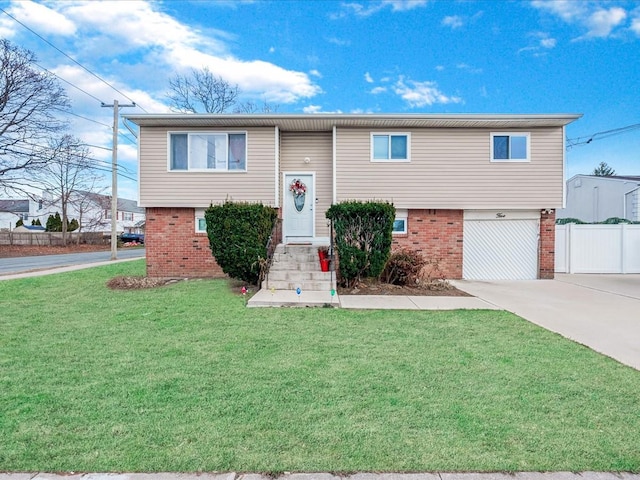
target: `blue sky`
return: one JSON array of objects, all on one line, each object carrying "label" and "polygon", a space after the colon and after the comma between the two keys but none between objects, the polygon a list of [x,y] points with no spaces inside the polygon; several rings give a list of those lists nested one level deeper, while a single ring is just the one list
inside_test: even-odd
[{"label": "blue sky", "polygon": [[[205,66],[242,90],[244,99],[278,105],[278,113],[583,113],[584,117],[566,128],[570,140],[640,123],[640,1],[533,0],[529,1],[418,0],[342,1],[302,0],[258,1],[2,1],[0,7],[14,18],[0,12],[0,36],[35,52],[41,65],[82,90],[66,85],[76,116],[69,117],[75,134],[92,146],[110,147],[112,112],[97,101],[130,103],[132,99],[148,113],[168,113],[167,91],[170,76]],[[613,136],[599,135],[590,143],[573,146],[567,150],[567,178],[579,173],[590,173],[600,161],[606,161],[619,174],[640,175],[640,127]],[[136,177],[136,148],[132,136],[121,127],[119,158],[129,177]],[[137,197],[135,181],[121,177],[120,196]],[[94,147],[94,158],[110,161],[110,151]],[[35,35],[33,31],[78,62],[85,70]],[[122,113],[144,112],[139,108],[127,108]],[[102,82],[86,70],[107,81]]]}]

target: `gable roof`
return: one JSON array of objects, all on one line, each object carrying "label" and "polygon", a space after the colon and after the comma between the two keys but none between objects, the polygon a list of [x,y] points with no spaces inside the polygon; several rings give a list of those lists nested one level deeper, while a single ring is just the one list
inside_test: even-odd
[{"label": "gable roof", "polygon": [[29,200],[0,200],[0,211],[15,213],[29,213]]},{"label": "gable roof", "polygon": [[[117,210],[120,211],[145,214],[145,210],[143,207],[139,207],[137,201],[121,198],[117,198]],[[92,192],[82,191],[77,191],[78,194],[85,196],[98,205],[104,208],[110,208],[111,202],[111,196]]]},{"label": "gable roof", "polygon": [[330,131],[335,127],[374,128],[378,129],[397,128],[492,128],[499,129],[545,127],[558,127],[566,125],[580,118],[582,114],[526,114],[520,115],[502,114],[327,114],[312,114],[142,114],[124,115],[125,118],[140,126],[150,126],[182,128],[189,127],[278,127],[283,131]]}]

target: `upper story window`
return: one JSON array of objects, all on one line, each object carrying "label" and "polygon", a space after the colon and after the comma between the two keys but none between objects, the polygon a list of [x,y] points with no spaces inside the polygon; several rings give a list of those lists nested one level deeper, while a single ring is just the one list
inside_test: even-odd
[{"label": "upper story window", "polygon": [[126,221],[133,221],[134,214],[131,212],[123,212],[123,220]]},{"label": "upper story window", "polygon": [[524,133],[501,133],[491,133],[491,161],[502,162],[500,161],[515,162],[530,162],[530,135],[528,132]]},{"label": "upper story window", "polygon": [[246,171],[246,133],[202,132],[195,133],[169,133],[169,171]]},{"label": "upper story window", "polygon": [[394,161],[392,162],[403,161],[410,161],[410,133],[371,133],[371,161],[375,162]]}]

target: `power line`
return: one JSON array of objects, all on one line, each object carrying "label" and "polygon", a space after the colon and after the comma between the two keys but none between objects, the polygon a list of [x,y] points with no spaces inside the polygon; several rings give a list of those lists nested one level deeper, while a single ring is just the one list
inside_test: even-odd
[{"label": "power line", "polygon": [[37,63],[33,63],[41,69],[52,75],[83,93],[90,97],[99,102],[103,102],[100,99],[96,97],[92,94],[86,91],[74,84],[55,73],[42,66]]},{"label": "power line", "polygon": [[566,138],[567,145],[567,149],[577,146],[589,144],[594,141],[603,139],[629,132],[640,128],[640,123],[630,125],[614,129],[598,132],[590,135],[578,137],[572,139]]}]

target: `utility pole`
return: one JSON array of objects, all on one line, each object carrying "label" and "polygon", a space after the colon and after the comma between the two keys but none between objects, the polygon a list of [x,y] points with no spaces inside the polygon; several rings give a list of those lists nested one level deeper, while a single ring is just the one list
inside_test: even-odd
[{"label": "utility pole", "polygon": [[117,156],[118,134],[119,107],[136,107],[135,103],[120,106],[118,101],[114,99],[114,103],[110,105],[103,103],[100,105],[103,107],[113,108],[113,129],[112,152],[112,187],[111,210],[111,259],[112,261],[117,259],[117,177]]}]

